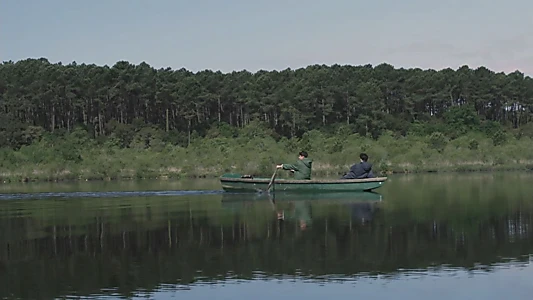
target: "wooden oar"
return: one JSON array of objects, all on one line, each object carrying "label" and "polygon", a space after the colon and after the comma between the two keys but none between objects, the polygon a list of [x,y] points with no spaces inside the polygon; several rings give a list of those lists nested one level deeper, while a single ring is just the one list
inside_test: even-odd
[{"label": "wooden oar", "polygon": [[272,176],[268,186],[266,190],[268,193],[273,185],[275,178],[277,174],[277,169],[278,171],[277,167],[273,175]]}]

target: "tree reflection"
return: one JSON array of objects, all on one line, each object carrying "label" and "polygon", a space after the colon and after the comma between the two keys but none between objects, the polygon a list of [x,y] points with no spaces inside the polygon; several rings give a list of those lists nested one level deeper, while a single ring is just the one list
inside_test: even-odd
[{"label": "tree reflection", "polygon": [[223,280],[230,277],[253,279],[257,271],[267,276],[292,275],[317,277],[335,274],[350,277],[372,274],[394,274],[411,269],[426,269],[442,265],[471,269],[483,266],[489,271],[494,264],[503,262],[502,256],[521,260],[523,256],[532,253],[533,243],[531,214],[533,206],[527,201],[511,200],[503,204],[490,200],[488,205],[478,209],[467,209],[435,201],[429,204],[421,202],[383,201],[372,199],[232,199],[207,197],[186,200],[169,198],[77,199],[67,203],[53,200],[26,201],[0,204],[3,212],[0,223],[0,296],[14,295],[21,298],[52,298],[64,295],[88,295],[110,289],[125,296],[133,295],[137,289],[152,290],[163,284],[191,284],[195,282]]}]

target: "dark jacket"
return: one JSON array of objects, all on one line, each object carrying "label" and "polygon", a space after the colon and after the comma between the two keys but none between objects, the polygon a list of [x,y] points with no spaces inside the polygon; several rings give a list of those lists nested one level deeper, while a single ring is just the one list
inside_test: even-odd
[{"label": "dark jacket", "polygon": [[354,179],[371,178],[375,177],[373,173],[372,172],[372,164],[371,164],[367,162],[361,162],[351,166],[350,171],[343,176],[342,179]]},{"label": "dark jacket", "polygon": [[294,164],[283,164],[283,169],[286,170],[294,170],[294,179],[300,180],[305,179],[311,179],[312,164],[313,160],[309,158],[305,158],[301,160],[299,160]]}]

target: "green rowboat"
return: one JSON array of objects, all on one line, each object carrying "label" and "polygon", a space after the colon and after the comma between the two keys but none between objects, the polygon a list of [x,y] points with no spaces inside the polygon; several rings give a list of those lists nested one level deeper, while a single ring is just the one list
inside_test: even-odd
[{"label": "green rowboat", "polygon": [[[387,177],[375,177],[377,178],[354,179],[320,179],[304,180],[282,179],[275,179],[271,190],[279,192],[299,192],[297,193],[308,192],[312,193],[321,192],[351,192],[370,191],[381,187],[387,179]],[[254,177],[238,174],[231,173],[229,174],[223,174],[220,179],[223,190],[229,192],[255,192],[266,191],[271,180],[270,178],[252,178]]]}]

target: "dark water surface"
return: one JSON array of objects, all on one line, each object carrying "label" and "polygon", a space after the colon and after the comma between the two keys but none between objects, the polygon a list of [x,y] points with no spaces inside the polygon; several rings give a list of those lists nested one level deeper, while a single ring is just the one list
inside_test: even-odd
[{"label": "dark water surface", "polygon": [[273,199],[265,195],[238,195],[222,193],[217,180],[68,183],[0,185],[0,298],[45,299],[70,298],[193,299],[321,299],[328,297],[386,299],[397,297],[408,299],[531,299],[533,292],[533,174],[506,172],[481,174],[449,174],[394,176],[376,193],[342,194],[317,194],[301,196],[278,195]]}]

